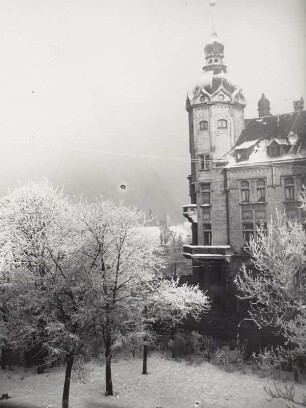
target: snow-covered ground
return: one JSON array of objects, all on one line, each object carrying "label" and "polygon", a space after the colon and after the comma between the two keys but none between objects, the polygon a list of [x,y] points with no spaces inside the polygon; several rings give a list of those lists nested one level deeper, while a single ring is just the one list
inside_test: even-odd
[{"label": "snow-covered ground", "polygon": [[[199,403],[198,408],[223,408],[227,407],[236,408],[272,408],[285,407],[284,403],[277,401],[271,403],[267,402],[267,396],[263,390],[263,386],[273,386],[273,380],[239,372],[227,373],[210,364],[192,365],[185,362],[177,362],[163,358],[159,355],[154,355],[149,358],[149,375],[145,376],[141,374],[142,364],[141,359],[117,361],[113,365],[113,384],[116,397],[104,397],[104,368],[95,363],[87,366],[89,371],[86,383],[72,382],[69,408],[193,408],[197,400]],[[41,375],[34,375],[29,372],[0,372],[0,394],[8,392],[12,397],[4,407],[47,408],[49,404],[54,408],[60,408],[64,374],[62,369],[57,369]],[[298,392],[302,392],[302,385],[297,385]],[[0,400],[0,408],[5,405]]]}]

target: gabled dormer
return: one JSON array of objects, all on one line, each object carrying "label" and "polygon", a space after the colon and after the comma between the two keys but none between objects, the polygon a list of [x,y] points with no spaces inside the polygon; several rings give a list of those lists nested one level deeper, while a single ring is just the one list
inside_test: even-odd
[{"label": "gabled dormer", "polygon": [[248,160],[250,155],[253,151],[255,145],[257,141],[258,140],[255,140],[251,141],[245,142],[235,148],[235,158],[237,162],[244,161]]},{"label": "gabled dormer", "polygon": [[288,153],[289,149],[290,149],[291,145],[287,140],[278,139],[274,139],[272,140],[267,145],[267,153],[268,157],[272,158],[279,157],[287,153]]}]

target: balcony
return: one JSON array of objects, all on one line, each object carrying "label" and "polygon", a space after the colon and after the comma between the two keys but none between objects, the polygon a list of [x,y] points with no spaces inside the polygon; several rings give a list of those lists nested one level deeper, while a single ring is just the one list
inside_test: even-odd
[{"label": "balcony", "polygon": [[230,262],[231,253],[230,249],[230,245],[212,246],[205,246],[187,245],[183,245],[183,255],[188,259],[222,259],[226,261],[226,262]]},{"label": "balcony", "polygon": [[183,216],[187,218],[189,222],[196,223],[197,223],[197,204],[191,204],[183,206]]}]

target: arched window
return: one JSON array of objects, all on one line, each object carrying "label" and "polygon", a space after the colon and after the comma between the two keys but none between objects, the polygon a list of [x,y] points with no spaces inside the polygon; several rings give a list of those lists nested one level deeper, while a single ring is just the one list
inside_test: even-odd
[{"label": "arched window", "polygon": [[241,188],[242,202],[244,203],[248,203],[250,198],[250,189],[249,182],[247,181],[242,181],[241,184]]},{"label": "arched window", "polygon": [[260,202],[265,202],[266,200],[266,185],[265,180],[257,180],[257,201]]},{"label": "arched window", "polygon": [[227,120],[221,119],[219,120],[218,121],[218,129],[226,129],[227,127]]},{"label": "arched window", "polygon": [[207,130],[208,128],[208,122],[206,121],[201,121],[200,124],[200,130]]},{"label": "arched window", "polygon": [[294,178],[290,177],[286,177],[284,181],[285,187],[285,200],[287,201],[291,201],[295,199],[295,187]]},{"label": "arched window", "polygon": [[218,59],[216,57],[214,60],[215,63],[218,63]]}]

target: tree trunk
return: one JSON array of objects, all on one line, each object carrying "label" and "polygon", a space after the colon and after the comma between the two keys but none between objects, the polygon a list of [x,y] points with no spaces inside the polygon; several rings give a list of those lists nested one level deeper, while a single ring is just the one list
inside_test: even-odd
[{"label": "tree trunk", "polygon": [[6,369],[7,361],[7,352],[5,344],[2,348],[1,353],[1,369],[4,370]]},{"label": "tree trunk", "polygon": [[172,347],[172,351],[171,349],[172,354],[172,358],[175,359],[176,359],[175,346],[175,329],[173,329],[175,328],[171,329],[171,333]]},{"label": "tree trunk", "polygon": [[142,374],[148,375],[147,374],[147,365],[148,351],[148,347],[149,346],[145,345],[143,347],[143,370]]},{"label": "tree trunk", "polygon": [[112,357],[111,352],[111,338],[109,334],[108,333],[106,340],[105,349],[106,369],[106,390],[105,395],[108,396],[113,396],[112,376],[111,369],[111,361]]},{"label": "tree trunk", "polygon": [[71,354],[67,356],[66,363],[65,377],[63,393],[62,402],[62,408],[68,408],[69,406],[69,397],[70,385],[72,368],[74,360],[74,358],[73,354]]}]

